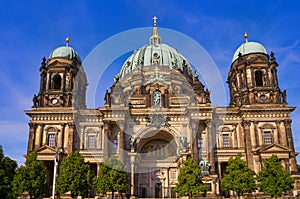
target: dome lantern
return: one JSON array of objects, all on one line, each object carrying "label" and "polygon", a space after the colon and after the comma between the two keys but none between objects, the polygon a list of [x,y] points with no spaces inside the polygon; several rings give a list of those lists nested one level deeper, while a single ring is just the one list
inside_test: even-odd
[{"label": "dome lantern", "polygon": [[150,38],[150,44],[152,44],[156,45],[161,43],[161,37],[158,35],[157,26],[156,22],[158,18],[155,16],[153,18],[153,24],[154,22],[153,29],[153,34]]}]

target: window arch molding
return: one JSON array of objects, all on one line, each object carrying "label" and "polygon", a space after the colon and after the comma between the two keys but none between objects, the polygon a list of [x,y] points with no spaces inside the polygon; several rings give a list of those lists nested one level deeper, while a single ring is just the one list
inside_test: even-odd
[{"label": "window arch molding", "polygon": [[262,139],[263,145],[269,145],[273,143],[274,143],[274,132],[276,128],[271,124],[267,123],[259,127],[261,132]]},{"label": "window arch molding", "polygon": [[51,147],[53,147],[57,146],[57,142],[58,132],[61,131],[57,128],[52,126],[50,126],[45,129],[46,133],[46,144]]},{"label": "window arch molding", "polygon": [[101,143],[102,142],[98,143],[99,133],[99,131],[93,128],[89,128],[84,131],[84,143],[85,149],[90,150],[94,149],[101,148]]},{"label": "window arch molding", "polygon": [[232,134],[234,129],[228,126],[221,126],[217,129],[219,130],[218,143],[218,147],[221,148],[229,148],[233,146],[232,139],[233,134],[232,136]]}]

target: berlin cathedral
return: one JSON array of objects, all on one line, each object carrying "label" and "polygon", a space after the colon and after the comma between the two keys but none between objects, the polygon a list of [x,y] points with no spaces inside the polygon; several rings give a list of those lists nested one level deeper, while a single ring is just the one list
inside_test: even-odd
[{"label": "berlin cathedral", "polygon": [[207,185],[207,194],[213,196],[225,196],[226,192],[222,191],[220,182],[225,173],[229,158],[241,153],[248,166],[257,173],[261,170],[265,159],[277,155],[284,169],[290,172],[295,181],[294,192],[300,193],[300,176],[298,172],[292,131],[290,114],[296,108],[287,104],[286,90],[279,88],[277,72],[278,63],[272,51],[269,55],[262,44],[248,41],[248,35],[244,34],[245,42],[234,52],[227,79],[230,95],[230,104],[226,107],[213,106],[210,97],[210,90],[201,83],[199,75],[185,58],[174,48],[162,42],[154,19],[153,32],[148,43],[132,53],[120,68],[120,72],[114,77],[114,82],[105,93],[104,106],[92,109],[86,108],[86,91],[88,83],[80,57],[67,41],[67,45],[54,49],[48,58],[43,58],[40,69],[40,90],[34,95],[32,109],[24,111],[30,118],[27,154],[35,150],[38,154],[38,160],[42,161],[47,168],[49,181],[53,181],[54,159],[58,148],[59,161],[72,152],[78,151],[90,165],[97,176],[100,164],[108,157],[115,156],[126,165],[130,187],[128,194],[144,198],[176,198],[174,190],[180,170],[187,158],[192,157],[201,167],[203,177],[202,181]]}]

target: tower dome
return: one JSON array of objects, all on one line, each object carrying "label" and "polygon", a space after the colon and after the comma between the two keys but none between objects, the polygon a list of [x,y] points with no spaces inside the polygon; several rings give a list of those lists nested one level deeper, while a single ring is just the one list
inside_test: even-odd
[{"label": "tower dome", "polygon": [[238,58],[240,53],[242,54],[240,55],[245,55],[253,53],[258,53],[267,54],[267,52],[263,45],[257,42],[248,42],[248,34],[246,33],[245,32],[244,37],[246,40],[246,42],[241,45],[235,52],[232,59],[232,63]]},{"label": "tower dome", "polygon": [[177,69],[188,72],[186,73],[192,76],[192,67],[184,56],[180,54],[177,50],[170,46],[166,44],[161,43],[161,38],[158,34],[156,23],[157,18],[155,17],[153,18],[154,22],[153,34],[150,38],[150,44],[145,45],[139,49],[134,51],[132,55],[125,61],[120,71],[120,78],[124,77],[128,74],[135,70],[139,70],[143,71],[154,66],[156,70],[163,70],[170,69],[168,70]]},{"label": "tower dome", "polygon": [[70,40],[68,37],[66,40],[66,46],[62,46],[55,49],[50,53],[49,58],[49,59],[56,58],[63,58],[72,59],[81,63],[81,60],[78,54],[73,48],[68,45],[70,41]]}]

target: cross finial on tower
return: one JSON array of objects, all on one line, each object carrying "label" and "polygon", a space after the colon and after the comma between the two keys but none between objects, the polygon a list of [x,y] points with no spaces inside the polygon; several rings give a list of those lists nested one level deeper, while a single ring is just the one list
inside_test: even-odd
[{"label": "cross finial on tower", "polygon": [[156,22],[158,18],[155,16],[153,17],[154,27],[156,27]]},{"label": "cross finial on tower", "polygon": [[159,35],[158,36],[157,25],[156,23],[158,18],[155,16],[153,18],[154,25],[153,30],[153,34],[150,38],[150,43],[152,44],[156,44],[161,43],[161,39]]}]

